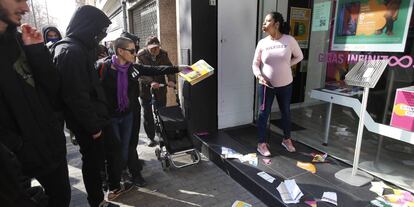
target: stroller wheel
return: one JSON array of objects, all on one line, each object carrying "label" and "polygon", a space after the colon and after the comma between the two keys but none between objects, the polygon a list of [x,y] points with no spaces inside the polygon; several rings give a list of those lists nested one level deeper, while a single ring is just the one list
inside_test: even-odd
[{"label": "stroller wheel", "polygon": [[164,157],[166,158],[162,158],[161,161],[162,168],[165,172],[168,168],[169,170],[170,164],[168,158]]},{"label": "stroller wheel", "polygon": [[191,153],[191,158],[194,163],[197,159],[197,156],[195,151]]},{"label": "stroller wheel", "polygon": [[194,163],[198,164],[199,163],[199,159],[201,159],[201,157],[198,151],[193,151],[191,154],[191,158],[193,162]]},{"label": "stroller wheel", "polygon": [[156,148],[155,150],[155,154],[158,160],[162,159],[161,158],[161,152],[160,148]]}]

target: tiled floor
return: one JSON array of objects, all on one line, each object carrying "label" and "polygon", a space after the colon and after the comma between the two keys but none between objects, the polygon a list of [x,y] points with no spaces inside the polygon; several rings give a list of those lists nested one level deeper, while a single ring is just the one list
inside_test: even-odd
[{"label": "tiled floor", "polygon": [[[359,118],[350,108],[334,105],[333,106],[328,146],[322,146],[324,135],[327,104],[318,104],[316,105],[292,109],[292,122],[307,129],[292,132],[292,137],[314,148],[327,153],[350,164],[353,162],[355,143]],[[371,132],[364,130],[361,150],[360,163],[361,168],[368,171],[378,177],[411,191],[414,191],[414,175],[412,171],[414,168],[414,146],[384,136],[381,150],[377,158],[377,152],[380,136]],[[278,127],[272,126],[272,130],[282,132]],[[375,160],[378,160],[376,167],[372,167]],[[271,118],[277,118],[279,114],[274,114]]]}]

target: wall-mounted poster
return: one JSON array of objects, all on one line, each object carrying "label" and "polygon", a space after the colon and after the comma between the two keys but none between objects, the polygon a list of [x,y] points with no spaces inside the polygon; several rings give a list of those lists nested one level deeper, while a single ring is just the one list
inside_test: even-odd
[{"label": "wall-mounted poster", "polygon": [[330,16],[331,12],[331,2],[329,1],[325,1],[327,2],[316,3],[314,4],[312,22],[312,31],[327,31],[329,27],[330,22],[329,21]]},{"label": "wall-mounted poster", "polygon": [[355,51],[400,52],[404,51],[412,9],[413,0],[337,0],[336,15],[334,28],[332,50],[337,51]]},{"label": "wall-mounted poster", "polygon": [[309,40],[310,27],[311,13],[311,9],[305,8],[291,7],[290,14],[290,18],[291,34],[297,41],[301,49],[302,48],[308,48]]}]

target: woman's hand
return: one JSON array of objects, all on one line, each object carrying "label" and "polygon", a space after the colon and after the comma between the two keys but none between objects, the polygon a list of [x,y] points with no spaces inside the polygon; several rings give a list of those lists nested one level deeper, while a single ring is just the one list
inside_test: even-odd
[{"label": "woman's hand", "polygon": [[267,82],[265,78],[260,74],[257,76],[257,80],[258,79],[260,84],[265,85],[267,85]]}]

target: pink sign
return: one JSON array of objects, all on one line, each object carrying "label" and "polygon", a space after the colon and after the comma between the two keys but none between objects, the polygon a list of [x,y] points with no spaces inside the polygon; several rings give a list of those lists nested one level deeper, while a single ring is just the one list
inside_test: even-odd
[{"label": "pink sign", "polygon": [[405,87],[407,88],[403,88],[397,89],[391,120],[391,126],[396,127],[410,131],[414,131],[414,87]]}]

